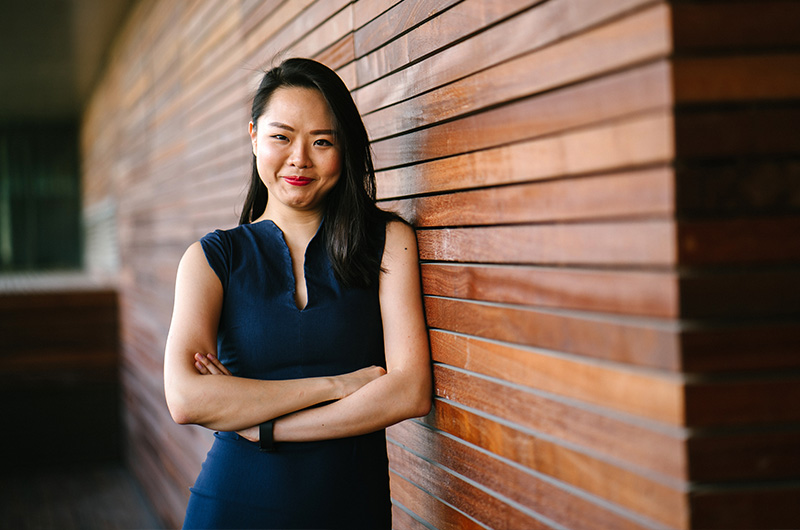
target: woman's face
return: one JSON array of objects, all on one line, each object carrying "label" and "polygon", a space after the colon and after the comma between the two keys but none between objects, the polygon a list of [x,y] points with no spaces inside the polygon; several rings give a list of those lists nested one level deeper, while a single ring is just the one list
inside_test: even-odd
[{"label": "woman's face", "polygon": [[315,89],[292,87],[277,88],[255,125],[251,122],[249,127],[253,150],[257,160],[257,170],[269,193],[267,210],[283,207],[306,211],[320,210],[328,193],[338,181],[341,171],[341,148],[334,129],[334,119],[322,94]]}]

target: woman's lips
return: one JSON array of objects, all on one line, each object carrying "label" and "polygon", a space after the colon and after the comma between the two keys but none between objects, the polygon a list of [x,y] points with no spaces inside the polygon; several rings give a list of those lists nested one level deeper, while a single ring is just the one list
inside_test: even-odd
[{"label": "woman's lips", "polygon": [[306,177],[296,176],[286,176],[282,178],[288,183],[294,186],[304,186],[312,182],[314,180]]}]

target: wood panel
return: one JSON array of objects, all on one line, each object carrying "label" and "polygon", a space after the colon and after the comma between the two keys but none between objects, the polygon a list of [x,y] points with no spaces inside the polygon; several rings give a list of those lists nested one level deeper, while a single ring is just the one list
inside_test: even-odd
[{"label": "wood panel", "polygon": [[[648,216],[653,217],[666,217],[672,214],[674,204],[673,179],[672,172],[664,167],[656,169],[576,179],[550,181],[519,185],[477,189],[455,194],[432,195],[382,203],[382,207],[396,211],[418,227],[469,226],[567,221],[613,219]],[[487,209],[485,204],[493,204],[495,208]]]},{"label": "wood panel", "polygon": [[447,122],[399,136],[373,142],[376,168],[381,169],[493,147],[589,125],[622,116],[661,109],[671,104],[669,92],[665,88],[669,82],[669,69],[665,63],[656,63],[639,69],[623,72],[613,76],[592,81],[508,104],[482,113]]},{"label": "wood panel", "polygon": [[611,511],[602,503],[594,502],[590,495],[577,495],[557,482],[543,479],[535,473],[527,472],[492,455],[468,445],[455,438],[412,423],[391,427],[389,435],[391,442],[398,444],[427,460],[434,460],[440,466],[474,483],[518,504],[534,511],[545,519],[568,528],[585,529],[593,528],[624,529],[655,527],[640,520],[635,521],[621,509]]},{"label": "wood panel", "polygon": [[[416,225],[434,367],[436,402],[433,414],[389,429],[394,528],[661,528],[797,526],[800,522],[788,501],[799,478],[797,402],[800,288],[798,156],[800,151],[798,3],[784,0],[713,2],[650,0],[342,0],[138,2],[133,6],[84,113],[81,142],[90,268],[115,276],[120,287],[123,397],[128,459],[168,526],[179,526],[188,492],[211,438],[204,429],[174,426],[164,407],[161,374],[175,272],[182,250],[206,232],[235,225],[251,158],[246,129],[250,99],[263,67],[292,53],[312,56],[336,69],[350,88],[371,134],[380,206],[397,211]],[[67,340],[81,341],[66,325],[53,328]]]},{"label": "wood panel", "polygon": [[442,159],[381,171],[377,175],[378,196],[383,199],[429,193],[542,180],[573,175],[579,175],[661,163],[668,161],[674,154],[671,119],[665,111],[641,115],[604,124],[489,149],[466,153]]},{"label": "wood panel", "polygon": [[[443,365],[434,365],[434,374],[436,378],[435,391],[437,396],[470,408],[479,410],[513,424],[539,432],[550,438],[555,438],[605,457],[627,462],[635,467],[642,468],[668,477],[681,478],[686,476],[686,464],[685,455],[678,451],[687,433],[682,429],[649,422],[630,416],[623,418],[619,415],[600,412],[593,407],[582,407],[571,401],[508,384]],[[536,414],[529,414],[534,409]]]},{"label": "wood panel", "polygon": [[665,29],[668,12],[664,6],[658,6],[645,12],[586,33],[580,40],[566,40],[536,52],[502,63],[409,100],[372,112],[366,117],[365,122],[374,140],[448,119],[594,77],[600,74],[663,56],[670,48],[669,37]]},{"label": "wood panel", "polygon": [[[527,52],[545,47],[555,41],[565,39],[594,25],[615,17],[648,2],[648,0],[565,0],[558,2],[538,2],[536,8],[521,12],[496,25],[484,28],[467,39],[457,42],[420,62],[413,63],[356,91],[357,102],[362,112],[366,113],[424,93],[432,89],[466,77]],[[489,55],[485,50],[493,50]]]},{"label": "wood panel", "polygon": [[430,327],[501,341],[532,346],[635,365],[671,370],[678,370],[680,366],[678,329],[670,322],[636,321],[621,319],[600,319],[590,314],[554,312],[509,306],[431,297],[427,297],[425,301],[427,320]]},{"label": "wood panel", "polygon": [[[678,314],[681,303],[689,307],[701,306],[708,298],[694,285],[688,285],[679,292],[678,280],[675,274],[667,272],[618,271],[599,269],[571,269],[535,266],[503,266],[439,263],[422,263],[421,270],[424,293],[442,297],[533,306],[583,310],[587,311],[670,318]],[[728,293],[731,284],[723,284],[718,287]],[[692,293],[692,299],[685,293]]]},{"label": "wood panel", "polygon": [[669,221],[644,220],[640,221],[568,224],[552,224],[425,230],[418,232],[420,254],[421,260],[493,263],[507,263],[553,265],[584,265],[658,267],[674,265],[677,259],[675,225]]},{"label": "wood panel", "polygon": [[[473,337],[431,330],[432,357],[434,361],[510,382],[662,422],[677,425],[684,424],[683,384],[679,378],[656,374],[617,370],[611,367],[588,362],[574,357],[553,355],[549,352],[512,347],[492,341],[478,339]],[[693,388],[695,392],[702,393],[701,388]],[[691,398],[703,399],[699,395]]]},{"label": "wood panel", "polygon": [[[435,404],[434,412],[423,420],[428,426],[445,432],[531,470],[538,472],[644,515],[669,526],[679,527],[685,524],[687,513],[685,502],[686,493],[681,486],[665,477],[650,473],[642,473],[641,469],[621,465],[620,461],[592,452],[587,452],[575,445],[556,442],[559,438],[550,437],[544,432],[540,433],[499,421],[498,417],[486,414],[440,398]],[[708,443],[708,447],[718,448],[719,444]]]},{"label": "wood panel", "polygon": [[390,466],[395,473],[406,478],[421,490],[442,500],[464,514],[480,522],[490,528],[525,528],[533,530],[548,530],[556,527],[529,512],[521,510],[519,506],[510,506],[502,499],[496,497],[485,489],[466,481],[457,475],[390,442],[389,446]]}]

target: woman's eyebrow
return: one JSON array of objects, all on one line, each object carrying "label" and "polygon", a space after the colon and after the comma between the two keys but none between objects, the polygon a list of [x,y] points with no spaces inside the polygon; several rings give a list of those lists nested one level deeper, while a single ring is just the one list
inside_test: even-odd
[{"label": "woman's eyebrow", "polygon": [[286,124],[279,122],[271,122],[267,125],[274,127],[284,129],[293,132],[294,128]]},{"label": "woman's eyebrow", "polygon": [[[315,135],[335,135],[335,130],[331,129],[319,129],[310,131],[310,134]],[[289,125],[285,124],[281,122],[271,122],[267,125],[274,127],[283,129],[292,132],[296,130]]]}]

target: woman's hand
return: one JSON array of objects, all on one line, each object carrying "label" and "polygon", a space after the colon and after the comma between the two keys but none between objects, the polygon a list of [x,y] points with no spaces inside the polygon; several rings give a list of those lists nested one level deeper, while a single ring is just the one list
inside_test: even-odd
[{"label": "woman's hand", "polygon": [[260,431],[259,426],[254,426],[247,429],[236,431],[237,434],[243,438],[251,442],[258,442],[260,439]]},{"label": "woman's hand", "polygon": [[342,385],[342,389],[340,397],[341,399],[357,391],[365,385],[382,376],[386,375],[386,370],[379,366],[371,366],[356,371],[340,375],[335,377]]},{"label": "woman's hand", "polygon": [[194,355],[195,361],[194,366],[201,375],[232,375],[228,369],[219,361],[215,355],[211,354],[204,354],[199,352]]},{"label": "woman's hand", "polygon": [[[199,352],[195,354],[195,367],[200,374],[205,375],[232,375],[228,369],[223,365],[215,355],[211,354],[204,354]],[[260,438],[258,425],[235,432],[240,436],[251,442],[258,442]]]},{"label": "woman's hand", "polygon": [[[368,383],[386,374],[386,370],[379,366],[371,366],[356,371],[332,377],[341,385],[341,399],[355,392]],[[198,352],[194,357],[195,361],[194,365],[199,374],[206,375],[233,375],[229,371],[214,354],[206,354]],[[235,432],[240,436],[251,442],[258,442],[260,439],[259,425]]]},{"label": "woman's hand", "polygon": [[[386,372],[381,366],[371,366],[356,371],[332,377],[341,384],[340,398],[346,397],[359,389],[366,384],[386,374]],[[199,352],[194,355],[195,361],[194,365],[197,371],[203,375],[232,375],[230,371],[223,365],[215,355],[211,354],[204,354]]]}]

